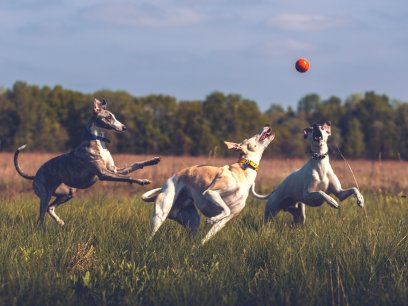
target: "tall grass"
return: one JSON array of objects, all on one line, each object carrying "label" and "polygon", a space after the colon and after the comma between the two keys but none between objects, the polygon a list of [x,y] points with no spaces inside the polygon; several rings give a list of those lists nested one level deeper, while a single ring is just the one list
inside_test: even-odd
[{"label": "tall grass", "polygon": [[[279,305],[408,305],[408,202],[406,197],[408,189],[407,162],[393,162],[351,161],[351,166],[366,200],[366,210],[359,209],[352,198],[343,202],[341,210],[334,210],[327,205],[317,208],[308,208],[306,226],[292,227],[290,215],[282,213],[272,222],[262,224],[264,203],[250,197],[243,212],[203,247],[199,243],[209,228],[202,223],[198,236],[192,238],[180,225],[167,220],[153,240],[148,239],[153,205],[140,201],[140,191],[150,188],[118,183],[98,183],[87,191],[81,191],[74,200],[58,208],[57,212],[67,224],[61,229],[47,215],[47,231],[45,235],[37,229],[35,221],[38,216],[39,204],[31,189],[31,183],[18,176],[12,165],[12,154],[0,153],[0,305],[115,305],[119,304],[176,305],[194,304]],[[222,165],[233,162],[236,158],[164,157],[159,165],[136,172],[133,177],[153,179],[152,187],[158,186],[176,170],[195,164],[209,163],[215,165]],[[271,191],[281,179],[303,164],[305,160],[264,159],[257,180],[257,191]],[[38,167],[53,155],[22,153],[21,166],[29,173],[34,173]],[[354,180],[347,165],[342,161],[332,159],[332,164],[344,186],[354,185]],[[120,166],[152,156],[119,155],[114,158]]]},{"label": "tall grass", "polygon": [[296,227],[291,226],[289,215],[282,213],[272,222],[262,224],[264,202],[250,198],[244,211],[203,247],[198,244],[209,228],[202,224],[197,237],[191,237],[180,225],[167,220],[152,241],[148,240],[150,217],[153,209],[152,204],[142,203],[139,194],[132,196],[119,196],[109,192],[99,192],[97,187],[56,210],[67,224],[61,229],[47,215],[47,232],[43,235],[34,224],[38,214],[38,200],[31,193],[0,198],[0,305],[115,305],[119,304],[176,305],[223,305],[402,305],[408,305],[408,205],[406,198],[377,192],[365,193],[367,206],[365,210],[358,208],[353,199],[343,201],[341,210],[335,210],[326,205],[319,208],[307,208],[307,225]]}]

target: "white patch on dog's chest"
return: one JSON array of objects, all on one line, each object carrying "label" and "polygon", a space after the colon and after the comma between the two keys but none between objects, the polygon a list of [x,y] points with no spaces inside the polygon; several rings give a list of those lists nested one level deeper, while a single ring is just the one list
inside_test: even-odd
[{"label": "white patch on dog's chest", "polygon": [[115,165],[112,157],[108,149],[105,148],[104,145],[101,144],[100,141],[97,141],[98,145],[99,153],[103,161],[105,162],[106,168],[113,171],[115,169]]}]

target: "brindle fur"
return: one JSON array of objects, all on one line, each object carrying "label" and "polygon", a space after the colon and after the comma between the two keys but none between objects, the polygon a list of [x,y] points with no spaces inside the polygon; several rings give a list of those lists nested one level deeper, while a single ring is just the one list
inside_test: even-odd
[{"label": "brindle fur", "polygon": [[[100,101],[95,98],[93,114],[87,125],[83,140],[79,146],[71,152],[60,155],[49,160],[42,165],[34,176],[27,175],[19,168],[18,159],[19,152],[25,148],[25,145],[17,149],[14,155],[14,162],[17,172],[23,177],[27,179],[33,180],[33,190],[40,199],[40,215],[38,221],[39,225],[45,230],[44,218],[47,211],[59,225],[64,225],[64,221],[57,216],[55,212],[56,207],[72,199],[75,193],[75,189],[87,189],[97,182],[97,180],[108,181],[134,183],[141,185],[149,184],[150,180],[130,178],[127,174],[144,167],[157,164],[160,160],[158,157],[141,162],[135,163],[128,167],[124,168],[117,168],[110,153],[106,148],[104,141],[102,130],[113,130],[120,132],[126,130],[126,127],[116,119],[114,115],[106,109],[106,100]],[[49,203],[52,196],[56,199],[50,204]],[[92,135],[97,137],[88,137]]]}]

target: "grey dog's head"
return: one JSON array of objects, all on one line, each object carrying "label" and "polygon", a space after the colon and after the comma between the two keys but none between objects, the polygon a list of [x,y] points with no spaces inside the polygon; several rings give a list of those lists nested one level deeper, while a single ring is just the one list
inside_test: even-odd
[{"label": "grey dog's head", "polygon": [[313,143],[314,142],[320,143],[325,142],[327,142],[328,137],[331,135],[331,123],[332,122],[328,121],[322,124],[314,124],[311,126],[304,129],[304,139],[306,139]]},{"label": "grey dog's head", "polygon": [[93,117],[93,121],[95,125],[99,128],[109,130],[113,130],[119,132],[125,131],[126,130],[126,126],[116,119],[116,117],[111,112],[106,109],[107,105],[107,102],[103,98],[102,102],[95,98],[94,100]]}]

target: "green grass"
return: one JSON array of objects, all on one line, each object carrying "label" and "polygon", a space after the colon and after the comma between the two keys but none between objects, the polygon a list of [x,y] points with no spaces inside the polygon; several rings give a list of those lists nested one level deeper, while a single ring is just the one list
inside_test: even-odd
[{"label": "green grass", "polygon": [[176,305],[221,305],[408,305],[408,204],[406,198],[371,193],[366,195],[367,210],[358,209],[353,199],[345,201],[340,212],[325,205],[319,208],[307,208],[307,220],[305,226],[291,227],[288,213],[282,213],[272,222],[262,225],[263,203],[250,198],[244,211],[203,247],[198,244],[209,228],[203,225],[197,237],[190,237],[182,227],[171,221],[166,221],[151,243],[147,239],[153,206],[133,197],[117,199],[110,194],[105,195],[96,193],[81,196],[56,210],[67,225],[61,229],[47,215],[47,232],[43,235],[34,224],[38,215],[38,201],[34,196],[24,195],[12,199],[0,198],[0,305],[115,305],[119,304]]}]

